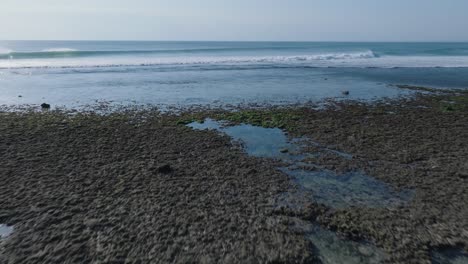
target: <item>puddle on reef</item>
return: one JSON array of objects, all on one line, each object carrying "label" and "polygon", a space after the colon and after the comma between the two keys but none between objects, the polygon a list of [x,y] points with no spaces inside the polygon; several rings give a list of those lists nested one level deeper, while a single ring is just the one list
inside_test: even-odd
[{"label": "puddle on reef", "polygon": [[466,252],[462,252],[464,251],[460,248],[448,247],[450,248],[445,248],[432,251],[431,258],[432,256],[432,263],[435,264],[468,264],[468,253]]},{"label": "puddle on reef", "polygon": [[2,224],[0,224],[0,239],[3,239],[9,236],[13,231],[13,227]]},{"label": "puddle on reef", "polygon": [[337,236],[334,232],[321,228],[317,225],[314,225],[310,231],[306,236],[313,244],[321,264],[327,264],[345,263],[350,264],[372,264],[383,263],[387,256],[379,249],[370,243],[345,240]]},{"label": "puddle on reef", "polygon": [[[275,128],[265,128],[244,124],[232,126],[227,126],[221,121],[207,119],[202,123],[194,122],[187,126],[199,130],[216,130],[225,133],[235,140],[241,142],[247,154],[257,157],[279,159],[290,165],[278,169],[295,179],[299,185],[312,192],[315,201],[334,208],[344,208],[352,206],[377,207],[388,207],[402,205],[412,199],[413,192],[409,190],[398,192],[383,182],[357,171],[338,174],[315,165],[302,162],[306,157],[320,155],[316,153],[301,154],[301,144],[305,139],[294,139],[290,141],[282,130]],[[312,143],[323,151],[334,153],[346,159],[352,159],[352,155],[327,148],[316,143]],[[312,167],[304,170],[303,167]]]},{"label": "puddle on reef", "polygon": [[[197,130],[215,130],[226,134],[236,141],[240,141],[247,154],[251,156],[281,160],[288,166],[277,168],[288,175],[298,183],[304,189],[298,194],[292,194],[284,198],[285,204],[289,204],[293,207],[298,205],[294,200],[310,199],[313,195],[313,200],[334,208],[343,208],[352,206],[381,207],[395,206],[403,204],[412,198],[412,191],[397,192],[385,183],[359,172],[349,172],[339,175],[331,171],[326,170],[315,164],[303,162],[307,157],[320,155],[320,153],[302,153],[302,145],[305,140],[310,143],[309,139],[297,139],[289,140],[283,131],[277,128],[264,128],[245,124],[230,126],[223,122],[207,119],[202,123],[196,122],[186,125]],[[317,254],[319,262],[325,264],[345,263],[354,264],[362,264],[382,263],[386,257],[382,251],[370,243],[363,241],[353,241],[342,239],[334,232],[323,229],[318,224],[296,219],[296,223],[292,228],[297,229],[306,234],[306,238],[311,241]],[[330,152],[348,160],[354,158],[350,154],[331,149],[312,142],[322,152]]]},{"label": "puddle on reef", "polygon": [[279,169],[293,178],[299,185],[313,192],[314,200],[319,203],[321,203],[333,208],[345,208],[351,206],[357,206],[377,208],[378,207],[393,207],[403,205],[412,198],[414,192],[409,190],[405,191],[397,192],[383,182],[368,176],[358,171],[347,172],[339,175],[331,171],[322,169],[309,170],[299,169],[293,169],[289,167]]},{"label": "puddle on reef", "polygon": [[296,160],[305,158],[301,155],[294,155],[300,150],[300,146],[289,142],[283,131],[277,128],[266,128],[248,125],[224,126],[223,122],[219,122],[211,119],[207,119],[202,123],[195,122],[187,125],[193,129],[202,130],[208,129],[211,130],[216,130],[225,133],[237,141],[241,142],[247,154],[255,157],[270,158],[285,160]]},{"label": "puddle on reef", "polygon": [[353,241],[345,239],[339,236],[334,232],[327,230],[312,222],[297,219],[292,222],[291,227],[294,231],[298,231],[306,234],[306,238],[312,242],[314,255],[316,258],[313,263],[317,262],[323,264],[335,264],[339,263],[354,264],[372,264],[383,263],[388,256],[383,251],[372,244],[365,241]]}]

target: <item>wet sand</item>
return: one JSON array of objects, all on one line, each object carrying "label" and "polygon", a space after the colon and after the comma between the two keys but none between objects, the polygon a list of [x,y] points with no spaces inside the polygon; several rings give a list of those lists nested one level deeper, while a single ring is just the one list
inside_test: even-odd
[{"label": "wet sand", "polygon": [[[296,227],[298,222],[316,223],[341,235],[348,240],[368,240],[387,254],[387,263],[431,263],[431,254],[438,249],[468,249],[468,116],[466,94],[451,93],[431,94],[367,104],[352,102],[333,102],[325,109],[295,107],[260,110],[242,110],[237,112],[207,111],[177,115],[159,113],[155,111],[121,112],[108,115],[99,115],[91,113],[70,115],[64,112],[26,113],[0,113],[0,223],[15,227],[13,233],[0,243],[0,263],[184,263],[188,262],[211,263],[296,263],[319,262],[319,245],[306,238],[306,230]],[[276,169],[278,162],[265,158],[249,156],[227,136],[211,131],[196,131],[184,125],[190,120],[201,120],[207,117],[271,127],[281,127],[292,137],[307,137],[337,153],[327,152],[307,160],[337,173],[359,169],[397,190],[414,189],[414,196],[408,204],[398,206],[333,208],[317,203],[313,198],[301,199],[297,206],[279,206],[284,195],[301,191],[289,176]],[[343,158],[338,152],[352,153],[353,159]],[[317,144],[308,144],[305,149],[317,151]]]}]

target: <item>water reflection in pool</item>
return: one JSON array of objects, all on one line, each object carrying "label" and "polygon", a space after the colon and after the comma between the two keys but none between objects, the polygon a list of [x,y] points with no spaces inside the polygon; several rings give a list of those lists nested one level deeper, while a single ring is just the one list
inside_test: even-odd
[{"label": "water reflection in pool", "polygon": [[[385,183],[358,171],[347,172],[342,174],[338,174],[311,164],[302,162],[305,157],[320,155],[319,153],[309,153],[305,154],[301,153],[301,145],[302,139],[289,140],[283,131],[277,128],[265,128],[244,124],[229,126],[221,121],[216,121],[211,119],[207,119],[202,123],[195,122],[188,125],[190,128],[201,130],[207,129],[220,131],[230,136],[233,140],[241,142],[247,154],[257,157],[277,159],[285,162],[289,165],[278,169],[287,174],[297,181],[297,183],[306,189],[312,191],[314,200],[325,205],[336,208],[343,208],[351,206],[380,207],[385,207],[403,205],[412,198],[413,192],[409,190],[401,191],[396,191]],[[325,147],[321,147],[322,151],[326,151],[334,153],[346,159],[352,159],[352,155]],[[311,169],[302,169],[307,166]],[[312,144],[319,146],[316,142]]]}]

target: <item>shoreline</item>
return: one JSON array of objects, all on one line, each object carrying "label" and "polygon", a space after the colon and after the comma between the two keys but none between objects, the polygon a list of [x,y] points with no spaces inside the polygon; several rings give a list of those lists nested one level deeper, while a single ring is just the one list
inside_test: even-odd
[{"label": "shoreline", "polygon": [[[46,110],[50,112],[66,114],[75,114],[79,113],[88,114],[104,114],[136,112],[157,112],[168,115],[189,115],[190,113],[201,114],[207,114],[213,112],[232,112],[250,110],[254,111],[271,110],[285,110],[299,108],[311,108],[315,110],[328,109],[343,103],[347,104],[366,105],[370,107],[374,107],[386,102],[393,103],[400,102],[417,101],[419,97],[426,95],[441,100],[451,95],[454,96],[459,95],[463,96],[468,93],[468,89],[456,88],[450,88],[422,86],[401,84],[386,84],[385,87],[408,92],[395,96],[375,96],[371,98],[351,98],[348,90],[342,90],[341,95],[326,97],[316,100],[311,99],[307,101],[299,102],[282,101],[274,102],[259,102],[229,103],[216,100],[210,103],[200,104],[156,104],[148,103],[144,104],[130,103],[121,103],[111,100],[97,100],[93,103],[67,105],[51,104],[49,109],[41,109],[41,103],[7,104],[0,104],[0,113],[10,112],[11,113],[19,113],[42,112]],[[18,95],[21,99],[24,95]],[[378,85],[385,85],[379,82]]]},{"label": "shoreline", "polygon": [[[266,261],[282,263],[316,261],[318,257],[314,243],[305,239],[305,233],[292,228],[297,221],[316,222],[350,240],[369,240],[388,255],[388,263],[430,263],[433,250],[445,248],[468,251],[468,209],[464,202],[468,200],[468,144],[468,94],[463,91],[446,91],[439,94],[418,93],[413,97],[381,100],[368,104],[354,101],[332,102],[320,109],[301,106],[281,108],[223,110],[203,109],[197,112],[161,113],[156,110],[126,111],[101,115],[91,112],[72,115],[60,111],[15,113],[1,112],[0,117],[0,173],[3,184],[0,188],[0,224],[14,225],[14,231],[0,250],[0,262],[60,263],[64,260],[105,261],[182,262],[187,261],[240,263]],[[299,208],[276,208],[280,194],[293,193],[297,186],[289,176],[275,169],[275,161],[249,156],[227,136],[211,131],[195,131],[184,125],[206,118],[228,121],[232,124],[244,123],[269,128],[279,127],[291,137],[308,137],[328,148],[353,154],[352,161],[330,153],[307,160],[333,171],[342,172],[359,169],[397,190],[408,188],[415,191],[414,198],[405,206],[382,208],[353,207],[341,209],[333,209],[309,200],[300,200]],[[313,151],[317,146],[307,145],[304,151]]]}]

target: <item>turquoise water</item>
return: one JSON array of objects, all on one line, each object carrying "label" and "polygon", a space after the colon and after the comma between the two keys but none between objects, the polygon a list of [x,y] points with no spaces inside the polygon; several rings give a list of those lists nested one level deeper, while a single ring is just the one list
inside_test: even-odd
[{"label": "turquoise water", "polygon": [[318,42],[120,42],[72,41],[0,41],[0,103],[9,105],[50,103],[72,107],[104,101],[120,104],[190,105],[263,104],[287,104],[321,100],[328,97],[343,97],[342,90],[349,90],[351,94],[347,98],[367,100],[386,96],[391,97],[409,93],[389,86],[395,84],[423,85],[437,87],[468,88],[468,43],[358,43]]},{"label": "turquoise water", "polygon": [[[410,43],[330,42],[213,42],[135,41],[0,41],[0,59],[26,60],[31,59],[98,57],[106,57],[107,65],[113,65],[111,61],[118,62],[117,56],[127,56],[133,59],[133,64],[140,65],[141,59],[145,58],[147,62],[153,60],[157,65],[162,62],[173,63],[201,63],[226,61],[237,62],[243,61],[258,62],[288,60],[293,61],[347,59],[370,59],[381,58],[380,63],[387,62],[388,66],[397,61],[400,57],[417,58],[423,61],[435,63],[432,65],[414,65],[415,61],[407,59],[401,66],[424,66],[428,67],[443,66],[455,66],[456,61],[461,66],[467,66],[467,61],[460,58],[468,56],[468,43]],[[64,66],[71,61],[63,61],[55,64]],[[367,67],[368,60],[363,63],[356,63]],[[42,65],[47,65],[44,60]],[[434,60],[428,60],[429,56]],[[453,58],[449,61],[447,57]]]}]

